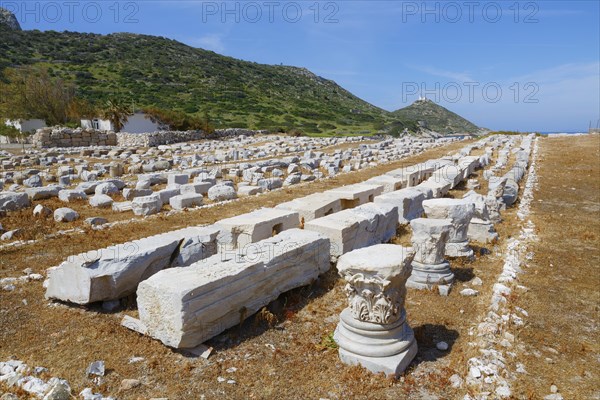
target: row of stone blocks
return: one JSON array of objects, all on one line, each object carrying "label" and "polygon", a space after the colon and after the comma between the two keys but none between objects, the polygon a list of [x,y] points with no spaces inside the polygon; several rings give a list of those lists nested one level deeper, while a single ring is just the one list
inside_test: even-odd
[{"label": "row of stone blocks", "polygon": [[[351,185],[308,197],[308,202],[297,201],[274,209],[265,209],[220,221],[212,227],[182,230],[74,257],[50,272],[47,297],[81,303],[119,298],[132,293],[139,284],[137,292],[141,323],[146,333],[173,347],[193,347],[241,321],[240,311],[248,317],[283,292],[306,284],[328,269],[330,256],[334,259],[348,252],[385,242],[393,237],[398,223],[418,218],[422,212],[422,201],[434,195],[430,188],[414,188],[398,190],[406,181],[393,175],[371,179],[369,184]],[[383,192],[396,195],[394,199],[385,199]],[[300,214],[305,230],[296,229],[301,223]],[[185,268],[169,268],[191,264]],[[217,244],[222,247],[216,256]],[[415,183],[427,176],[420,175]]]},{"label": "row of stone blocks", "polygon": [[[334,259],[351,250],[387,241],[394,236],[397,222],[404,222],[419,217],[422,212],[423,193],[413,188],[404,189],[375,197],[385,189],[383,185],[358,184],[335,189],[300,200],[280,205],[282,209],[265,209],[219,221],[216,226],[202,229],[211,231],[211,235],[202,237],[198,235],[193,239],[194,228],[169,233],[73,257],[50,272],[47,297],[83,304],[103,300],[115,299],[131,293],[140,281],[154,273],[171,265],[165,261],[166,256],[181,251],[177,244],[179,240],[197,240],[206,249],[194,256],[199,259],[212,255],[216,251],[217,243],[214,236],[219,235],[218,244],[232,248],[241,247],[270,237],[275,233],[300,226],[299,213],[284,208],[297,208],[306,220],[305,229],[325,234],[331,240],[331,255]],[[357,207],[337,212],[345,207],[351,207],[357,204],[364,204]],[[329,215],[319,218],[314,218],[324,213]],[[63,281],[72,283],[64,286]]]}]

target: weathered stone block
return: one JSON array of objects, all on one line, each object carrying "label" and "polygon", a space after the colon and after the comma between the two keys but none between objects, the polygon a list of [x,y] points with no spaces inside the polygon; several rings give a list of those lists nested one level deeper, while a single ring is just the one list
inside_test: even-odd
[{"label": "weathered stone block", "polygon": [[61,188],[57,186],[44,186],[46,187],[41,187],[29,188],[25,189],[26,194],[29,196],[30,200],[39,200],[48,199],[54,197],[58,197],[58,194]]},{"label": "weathered stone block", "polygon": [[347,209],[351,208],[374,201],[375,197],[380,195],[383,191],[383,185],[360,183],[361,184],[356,184],[344,186],[326,191],[324,193],[339,197],[342,204],[342,209]]},{"label": "weathered stone block", "polygon": [[365,181],[366,185],[367,184],[383,185],[383,189],[382,193],[387,193],[395,191],[402,189],[404,181],[405,182],[404,178],[391,175],[381,175],[379,176],[373,177]]},{"label": "weathered stone block", "polygon": [[96,194],[89,199],[89,202],[90,206],[100,208],[107,208],[111,207],[113,203],[113,199],[109,196],[105,194]]},{"label": "weathered stone block", "polygon": [[289,229],[298,228],[300,223],[298,213],[291,211],[268,208],[264,208],[252,212],[221,220],[214,224],[221,230],[218,238],[219,244],[231,248],[242,248],[250,244],[269,238],[276,234]]},{"label": "weathered stone block", "polygon": [[[392,220],[397,214],[395,207],[382,206],[375,204],[359,206],[360,210],[353,209],[345,210],[320,218],[305,223],[304,229],[317,232],[329,237],[331,244],[331,256],[334,259],[350,251],[380,243],[386,238],[393,236],[397,220]],[[392,224],[394,226],[393,233],[391,231]]]},{"label": "weathered stone block", "polygon": [[340,197],[326,192],[324,193],[317,193],[300,198],[284,203],[278,205],[274,208],[295,211],[299,213],[301,221],[306,222],[338,212],[342,210],[342,205]]},{"label": "weathered stone block", "polygon": [[159,213],[162,207],[162,202],[157,194],[154,194],[149,196],[139,197],[134,198],[131,203],[132,209],[135,215],[141,216],[145,216],[154,214]]},{"label": "weathered stone block", "polygon": [[181,210],[185,208],[190,208],[203,205],[203,197],[201,194],[191,193],[186,193],[170,198],[169,203],[172,208],[176,210]]},{"label": "weathered stone block", "polygon": [[237,194],[241,197],[246,196],[251,196],[259,194],[263,192],[263,190],[261,187],[257,186],[245,185],[247,186],[240,186],[239,185]]},{"label": "weathered stone block", "polygon": [[75,211],[69,208],[59,208],[54,211],[54,220],[57,222],[70,222],[74,221],[79,218],[79,214]]},{"label": "weathered stone block", "polygon": [[134,292],[140,282],[164,268],[189,265],[216,253],[216,239],[218,232],[214,227],[193,227],[154,236],[69,257],[65,262],[48,270],[48,285],[45,297],[81,304],[118,299]]},{"label": "weathered stone block", "polygon": [[30,199],[27,193],[7,192],[0,192],[0,209],[7,211],[15,211],[30,206]]},{"label": "weathered stone block", "polygon": [[215,201],[222,201],[235,199],[237,196],[234,188],[228,185],[223,184],[219,184],[211,187],[208,191],[208,196],[210,200]]},{"label": "weathered stone block", "polygon": [[313,232],[292,229],[257,243],[241,252],[216,255],[185,268],[170,269],[162,271],[141,283],[137,291],[137,298],[140,320],[147,329],[148,334],[169,346],[177,348],[192,348],[217,335],[226,329],[236,325],[242,320],[259,310],[284,292],[309,283],[329,269],[329,243],[326,238]]},{"label": "weathered stone block", "polygon": [[401,224],[406,224],[410,222],[410,220],[421,217],[423,210],[422,202],[425,198],[422,192],[413,188],[407,188],[392,192],[375,197],[375,204],[389,204],[398,207],[398,222]]}]

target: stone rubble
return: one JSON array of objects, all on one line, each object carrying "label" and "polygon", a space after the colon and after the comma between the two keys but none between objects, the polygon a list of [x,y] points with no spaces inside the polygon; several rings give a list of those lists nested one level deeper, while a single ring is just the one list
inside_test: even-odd
[{"label": "stone rubble", "polygon": [[[512,394],[511,389],[511,383],[522,368],[513,371],[509,369],[509,362],[508,357],[514,357],[514,353],[507,351],[515,337],[511,332],[517,327],[523,324],[522,317],[515,315],[506,304],[507,298],[517,285],[517,276],[522,272],[521,265],[521,260],[531,254],[527,246],[536,239],[533,222],[525,220],[529,214],[529,208],[537,180],[536,164],[538,149],[538,143],[533,134],[522,138],[521,149],[527,154],[531,153],[531,163],[525,187],[518,211],[521,222],[521,233],[519,238],[510,239],[507,244],[503,269],[497,281],[493,286],[493,292],[488,314],[478,325],[470,330],[471,334],[476,336],[476,340],[472,344],[478,348],[481,355],[468,360],[467,365],[469,372],[465,379],[468,386],[478,393],[470,399],[482,400],[496,398],[510,398]],[[506,165],[508,158],[502,162]],[[523,154],[519,157],[523,161]]]}]

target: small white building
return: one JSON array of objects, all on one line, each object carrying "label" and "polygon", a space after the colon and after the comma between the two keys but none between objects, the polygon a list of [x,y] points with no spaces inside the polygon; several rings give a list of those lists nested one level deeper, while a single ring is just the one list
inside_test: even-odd
[{"label": "small white building", "polygon": [[6,120],[5,124],[8,126],[12,126],[18,130],[23,133],[35,133],[37,129],[40,129],[46,127],[46,122],[42,119],[26,119],[28,120],[20,119],[15,120]]},{"label": "small white building", "polygon": [[[5,125],[14,127],[22,133],[34,134],[36,130],[47,126],[45,120],[39,119],[33,119],[23,120],[25,119],[9,120],[5,120]],[[0,144],[21,143],[23,140],[26,144],[28,140],[27,138],[23,139],[9,137],[0,135]],[[2,121],[0,118],[0,123]]]},{"label": "small white building", "polygon": [[[121,132],[130,133],[146,133],[169,129],[165,125],[158,122],[153,122],[148,115],[142,112],[137,112],[134,114],[129,116],[126,123],[121,130]],[[111,121],[103,119],[96,118],[91,120],[81,120],[81,128],[94,129],[104,131],[114,131],[114,127]]]}]

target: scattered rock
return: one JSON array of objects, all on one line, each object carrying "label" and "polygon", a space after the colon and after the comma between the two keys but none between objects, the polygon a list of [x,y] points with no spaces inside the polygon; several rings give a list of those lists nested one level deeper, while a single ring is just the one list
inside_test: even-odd
[{"label": "scattered rock", "polygon": [[76,220],[79,218],[79,214],[76,211],[69,208],[64,207],[58,209],[54,211],[54,218],[56,222],[71,222]]},{"label": "scattered rock", "polygon": [[44,400],[71,400],[71,389],[67,382],[62,380],[57,380],[57,381],[43,399]]},{"label": "scattered rock", "polygon": [[111,207],[114,201],[111,197],[105,194],[95,194],[94,196],[90,197],[89,202],[90,206],[98,208],[107,208]]},{"label": "scattered rock", "polygon": [[464,290],[460,291],[460,294],[464,296],[477,296],[479,292],[475,290],[468,288],[466,289],[462,289]]},{"label": "scattered rock", "polygon": [[123,379],[120,386],[120,391],[128,391],[137,387],[141,386],[141,381],[136,379]]},{"label": "scattered rock", "polygon": [[105,366],[104,361],[95,361],[90,364],[87,370],[87,375],[89,375],[104,376],[105,372]]},{"label": "scattered rock", "polygon": [[557,393],[555,393],[548,395],[544,396],[543,400],[563,400],[563,396],[561,394]]},{"label": "scattered rock", "polygon": [[481,377],[481,372],[479,368],[475,366],[473,366],[469,369],[469,373],[470,377],[477,379]]},{"label": "scattered rock", "polygon": [[441,341],[436,344],[436,348],[441,351],[447,351],[449,347],[448,343],[444,342],[445,341]]},{"label": "scattered rock", "polygon": [[453,374],[449,379],[452,387],[454,388],[458,388],[462,387],[463,383],[463,379],[457,374]]},{"label": "scattered rock", "polygon": [[92,217],[85,219],[84,223],[91,226],[98,226],[103,225],[108,223],[108,220],[104,218],[100,217]]},{"label": "scattered rock", "polygon": [[33,213],[34,217],[41,217],[45,218],[51,215],[52,215],[52,211],[50,208],[46,207],[41,204],[39,204],[34,208]]},{"label": "scattered rock", "polygon": [[6,241],[11,240],[18,238],[23,231],[20,229],[17,229],[13,230],[6,232],[0,236],[0,240]]},{"label": "scattered rock", "polygon": [[15,285],[11,284],[2,286],[3,291],[8,291],[10,292],[15,290],[16,289]]}]

